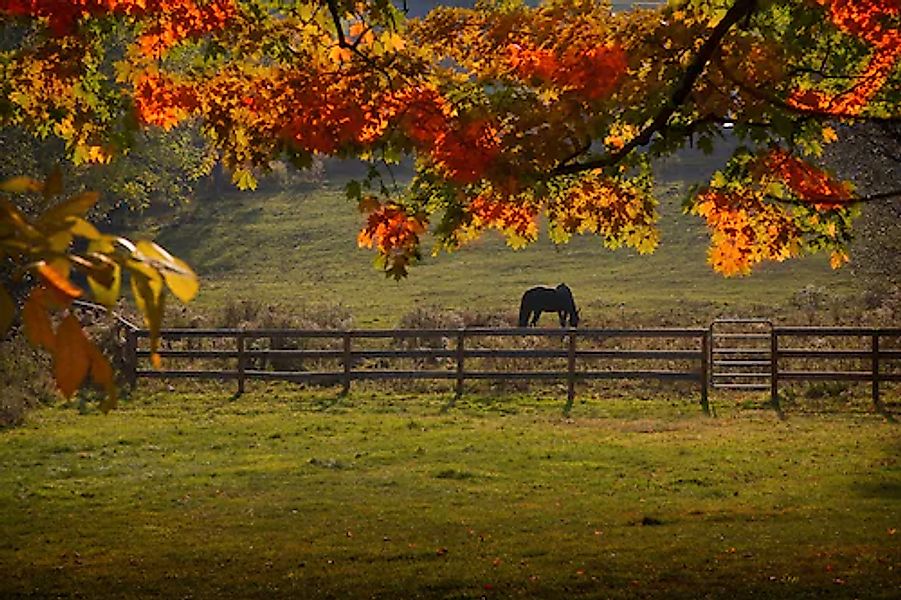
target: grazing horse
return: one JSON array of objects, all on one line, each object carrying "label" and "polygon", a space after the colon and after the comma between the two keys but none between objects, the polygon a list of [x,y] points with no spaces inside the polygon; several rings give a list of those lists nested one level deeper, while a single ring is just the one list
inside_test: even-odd
[{"label": "grazing horse", "polygon": [[566,284],[562,283],[555,288],[540,286],[534,287],[528,290],[523,294],[521,302],[518,323],[520,327],[535,326],[543,312],[558,312],[560,326],[565,327],[568,319],[569,325],[573,327],[578,326],[580,318],[571,290]]}]

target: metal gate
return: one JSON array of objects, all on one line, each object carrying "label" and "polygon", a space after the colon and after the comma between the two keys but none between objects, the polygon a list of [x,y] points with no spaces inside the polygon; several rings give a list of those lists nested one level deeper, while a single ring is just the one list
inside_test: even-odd
[{"label": "metal gate", "polygon": [[756,318],[715,319],[710,326],[711,348],[711,386],[715,389],[770,390],[773,355],[772,351],[773,329],[772,322],[766,319]]}]

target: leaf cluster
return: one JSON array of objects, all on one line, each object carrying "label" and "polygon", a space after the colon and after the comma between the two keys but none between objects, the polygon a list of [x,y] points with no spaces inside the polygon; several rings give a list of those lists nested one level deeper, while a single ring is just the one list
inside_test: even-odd
[{"label": "leaf cluster", "polygon": [[[57,170],[43,182],[22,176],[0,182],[0,199],[0,261],[11,264],[14,269],[10,283],[26,280],[33,284],[20,310],[6,286],[0,284],[0,335],[5,335],[20,313],[27,338],[36,346],[48,351],[53,358],[53,371],[57,386],[64,396],[70,397],[88,377],[106,391],[105,410],[115,405],[116,393],[113,371],[107,359],[85,333],[73,311],[73,301],[88,297],[111,309],[119,299],[124,276],[128,279],[134,299],[150,331],[154,364],[160,364],[156,351],[167,289],[184,303],[192,300],[198,291],[198,279],[189,266],[153,242],[142,240],[134,242],[120,236],[102,234],[84,218],[98,200],[99,193],[87,192],[59,200],[63,193],[62,178]],[[11,201],[11,196],[31,195],[38,210],[34,217],[25,214]]]}]

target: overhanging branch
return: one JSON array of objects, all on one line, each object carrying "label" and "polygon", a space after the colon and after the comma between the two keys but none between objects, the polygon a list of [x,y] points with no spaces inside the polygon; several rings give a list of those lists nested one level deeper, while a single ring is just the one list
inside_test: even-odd
[{"label": "overhanging branch", "polygon": [[654,134],[665,129],[669,120],[679,107],[684,104],[695,84],[718,49],[727,32],[736,24],[752,15],[756,5],[756,0],[736,0],[716,26],[686,69],[666,104],[662,106],[654,117],[637,136],[616,151],[605,154],[594,160],[578,163],[568,164],[562,163],[552,170],[551,175],[566,175],[609,166],[616,164],[636,148],[648,144]]},{"label": "overhanging branch", "polygon": [[717,66],[726,78],[740,89],[756,99],[766,102],[785,111],[810,118],[827,120],[846,119],[864,122],[869,122],[885,126],[901,124],[901,116],[892,116],[884,117],[868,115],[834,112],[792,105],[773,93],[751,85],[744,81],[721,61],[717,61]]},{"label": "overhanging branch", "polygon": [[894,198],[901,198],[901,189],[897,189],[863,195],[858,197],[839,198],[823,196],[819,197],[805,198],[804,200],[794,199],[789,199],[768,195],[764,196],[770,201],[783,204],[787,204],[803,206],[808,206],[817,204],[841,206],[859,203],[874,202],[893,199]]}]

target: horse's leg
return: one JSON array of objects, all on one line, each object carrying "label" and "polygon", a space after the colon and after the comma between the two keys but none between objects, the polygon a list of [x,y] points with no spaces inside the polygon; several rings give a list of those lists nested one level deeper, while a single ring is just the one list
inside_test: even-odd
[{"label": "horse's leg", "polygon": [[530,326],[537,326],[537,323],[542,313],[542,311],[538,309],[537,309],[533,311],[533,315],[530,324]]},{"label": "horse's leg", "polygon": [[566,327],[567,316],[567,312],[563,310],[559,311],[558,312],[558,316],[561,329]]}]

